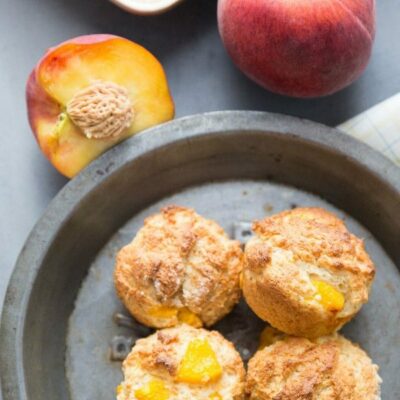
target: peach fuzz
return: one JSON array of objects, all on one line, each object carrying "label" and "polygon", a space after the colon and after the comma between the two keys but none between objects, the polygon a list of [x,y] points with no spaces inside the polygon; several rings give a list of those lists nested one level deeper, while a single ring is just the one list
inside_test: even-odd
[{"label": "peach fuzz", "polygon": [[92,160],[114,145],[140,131],[173,118],[174,114],[174,105],[163,68],[156,58],[144,48],[129,40],[111,35],[88,35],[72,39],[50,49],[38,63],[30,75],[27,84],[26,93],[29,122],[40,147],[46,156],[59,172],[68,177],[73,177]]},{"label": "peach fuzz", "polygon": [[219,31],[227,51],[237,66],[250,78],[268,90],[284,95],[308,98],[331,94],[349,85],[362,74],[369,60],[375,33],[375,0],[218,0],[218,15]]}]

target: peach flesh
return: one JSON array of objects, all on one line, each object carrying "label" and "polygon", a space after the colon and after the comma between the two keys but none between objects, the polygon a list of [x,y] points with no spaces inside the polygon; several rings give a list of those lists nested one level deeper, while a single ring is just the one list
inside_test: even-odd
[{"label": "peach flesh", "polygon": [[[120,141],[148,127],[171,119],[174,114],[174,107],[164,72],[158,61],[144,48],[126,39],[111,35],[86,35],[72,39],[48,50],[29,76],[26,91],[29,123],[44,154],[59,171],[68,177],[73,177],[92,160]],[[104,139],[88,139],[72,121],[65,112],[69,100],[81,89],[99,80],[117,84],[128,89],[137,117],[121,136]]]}]

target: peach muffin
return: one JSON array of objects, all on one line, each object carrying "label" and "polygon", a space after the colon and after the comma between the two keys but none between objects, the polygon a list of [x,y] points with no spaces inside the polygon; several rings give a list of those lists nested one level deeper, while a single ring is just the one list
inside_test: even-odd
[{"label": "peach muffin", "polygon": [[175,206],[169,206],[145,220],[144,224],[131,243],[121,249],[117,255],[114,278],[117,293],[127,308],[138,321],[148,326],[157,328],[172,327],[182,322],[197,327],[212,325],[228,313],[240,299],[241,293],[239,279],[243,266],[244,258],[239,242],[231,240],[218,224],[197,214],[193,209]]},{"label": "peach muffin", "polygon": [[249,362],[247,375],[246,390],[250,400],[380,400],[380,386],[381,380],[378,374],[378,368],[361,348],[338,334],[312,340],[289,336],[274,343],[257,352]]},{"label": "peach muffin", "polygon": [[354,316],[367,301],[375,272],[374,266],[364,247],[363,241],[349,232],[342,221],[334,215],[323,209],[317,208],[297,208],[254,223],[253,228],[255,235],[247,244],[245,250],[245,263],[242,282],[245,299],[255,313],[274,327],[286,333],[298,336],[315,337],[329,334],[339,329]]},{"label": "peach muffin", "polygon": [[123,364],[124,380],[117,388],[117,400],[243,400],[244,398],[245,372],[242,360],[232,344],[221,336],[218,332],[199,329],[184,324],[177,327],[164,329],[144,339],[138,340]]}]

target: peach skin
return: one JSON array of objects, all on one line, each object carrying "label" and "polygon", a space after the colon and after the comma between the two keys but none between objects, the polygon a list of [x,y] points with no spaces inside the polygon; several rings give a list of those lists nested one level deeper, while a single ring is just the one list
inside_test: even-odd
[{"label": "peach skin", "polygon": [[239,69],[256,82],[270,91],[289,96],[306,98],[329,95],[349,85],[360,76],[369,61],[375,33],[375,0],[218,0],[218,16],[219,30],[227,51]]},{"label": "peach skin", "polygon": [[60,173],[71,178],[94,159],[111,147],[134,134],[152,126],[172,119],[174,115],[174,105],[163,68],[156,58],[144,48],[127,39],[111,35],[88,35],[72,39],[50,49],[39,62],[30,75],[27,84],[26,94],[29,122],[40,147],[45,155]]}]

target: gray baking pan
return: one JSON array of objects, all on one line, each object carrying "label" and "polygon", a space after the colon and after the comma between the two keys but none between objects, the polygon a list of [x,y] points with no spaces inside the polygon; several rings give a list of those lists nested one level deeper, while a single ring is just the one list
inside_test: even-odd
[{"label": "gray baking pan", "polygon": [[[180,119],[142,133],[112,149],[92,164],[60,192],[32,232],[19,257],[7,294],[1,319],[0,344],[0,376],[4,400],[107,400],[115,398],[115,388],[121,379],[120,362],[136,338],[148,335],[151,331],[130,319],[115,295],[112,282],[114,258],[117,249],[131,240],[146,216],[171,203],[193,207],[200,213],[219,222],[231,235],[245,241],[249,236],[249,222],[286,209],[301,206],[323,206],[342,217],[351,231],[365,239],[366,246],[377,266],[377,275],[370,300],[355,319],[342,330],[346,336],[360,343],[380,366],[380,373],[383,379],[382,399],[398,400],[400,396],[400,277],[398,267],[400,262],[400,170],[375,151],[334,129],[304,120],[260,112],[219,112]],[[256,350],[259,332],[265,326],[242,302],[232,313],[215,327],[233,341],[246,361]]]}]

